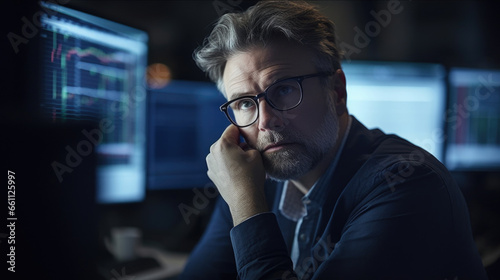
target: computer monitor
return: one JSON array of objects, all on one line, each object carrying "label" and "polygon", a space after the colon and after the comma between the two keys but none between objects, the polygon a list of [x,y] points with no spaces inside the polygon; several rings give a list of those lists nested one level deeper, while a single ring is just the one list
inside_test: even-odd
[{"label": "computer monitor", "polygon": [[40,103],[42,118],[50,122],[57,123],[81,122],[85,121],[97,123],[97,128],[82,131],[82,147],[69,147],[83,157],[88,149],[96,149],[98,156],[97,181],[97,202],[102,203],[137,202],[143,199],[145,192],[145,121],[146,99],[145,70],[147,65],[148,37],[146,32],[111,21],[59,5],[47,2],[41,2],[41,9],[45,12],[41,18],[40,44],[41,48],[42,88]]},{"label": "computer monitor", "polygon": [[193,81],[187,81],[173,80],[164,89],[151,90],[149,95],[148,108],[148,190],[159,190],[195,188],[205,187],[211,183],[207,175],[206,157],[210,150],[210,146],[219,138],[226,127],[230,124],[218,107],[226,100],[213,83]]},{"label": "computer monitor", "polygon": [[447,167],[452,170],[469,170],[473,171],[490,170],[500,170],[500,70],[495,70],[464,68],[451,68],[449,75],[449,104],[446,113],[447,132],[446,155],[445,162]]},{"label": "computer monitor", "polygon": [[386,62],[352,61],[341,64],[346,76],[347,98],[347,106],[349,113],[353,115],[369,128],[378,128],[387,133],[394,133],[425,149],[438,159],[443,161],[444,131],[444,114],[446,103],[446,91],[445,68],[437,64],[430,64],[399,62]]}]

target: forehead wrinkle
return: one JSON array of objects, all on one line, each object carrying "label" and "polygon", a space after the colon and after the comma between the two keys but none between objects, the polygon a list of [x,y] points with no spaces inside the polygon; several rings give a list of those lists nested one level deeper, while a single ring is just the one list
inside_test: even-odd
[{"label": "forehead wrinkle", "polygon": [[245,73],[240,73],[232,77],[231,75],[231,81],[227,81],[227,87],[226,92],[228,101],[229,100],[234,99],[233,96],[239,96],[249,94],[245,88],[244,85],[245,85],[245,81],[248,79],[245,75]]},{"label": "forehead wrinkle", "polygon": [[[276,63],[271,65],[264,65],[258,69],[250,71],[245,71],[238,67],[234,71],[241,71],[234,76],[232,76],[230,81],[228,81],[228,89],[227,87],[228,100],[245,95],[255,95],[265,90],[270,85],[276,81],[286,76],[286,69],[291,69],[291,64],[287,63]],[[237,89],[240,87],[244,88],[240,90]],[[230,92],[234,89],[233,93]]]},{"label": "forehead wrinkle", "polygon": [[223,75],[223,81],[227,100],[234,99],[235,96],[248,95],[256,95],[263,91],[274,82],[280,79],[296,76],[303,73],[305,69],[310,69],[313,64],[310,57],[311,53],[306,49],[300,46],[291,45],[287,42],[276,42],[266,46],[255,46],[246,50],[234,53],[227,59]]}]

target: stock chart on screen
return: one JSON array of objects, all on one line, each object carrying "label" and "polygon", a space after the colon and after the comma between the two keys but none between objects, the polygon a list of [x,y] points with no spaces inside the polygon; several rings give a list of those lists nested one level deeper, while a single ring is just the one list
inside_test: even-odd
[{"label": "stock chart on screen", "polygon": [[460,170],[475,170],[500,169],[500,71],[481,69],[459,68],[451,68],[449,76],[449,105],[445,115],[448,126],[448,135],[446,151],[446,164],[448,168]]},{"label": "stock chart on screen", "polygon": [[41,2],[42,7],[46,13],[41,17],[42,29],[41,35],[42,41],[43,92],[40,103],[42,113],[50,122],[59,123],[79,121],[87,121],[99,124],[100,131],[88,131],[85,137],[99,143],[96,147],[99,162],[98,173],[98,200],[102,202],[122,202],[139,200],[144,194],[145,114],[146,98],[145,77],[148,35],[143,31],[62,6]]}]

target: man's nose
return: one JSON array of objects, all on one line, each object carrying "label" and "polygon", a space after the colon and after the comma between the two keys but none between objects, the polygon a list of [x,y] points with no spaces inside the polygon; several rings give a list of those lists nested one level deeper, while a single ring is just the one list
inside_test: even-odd
[{"label": "man's nose", "polygon": [[284,123],[281,112],[275,109],[264,99],[260,99],[259,104],[259,113],[258,126],[259,130],[263,131],[268,130],[275,130],[283,127]]}]

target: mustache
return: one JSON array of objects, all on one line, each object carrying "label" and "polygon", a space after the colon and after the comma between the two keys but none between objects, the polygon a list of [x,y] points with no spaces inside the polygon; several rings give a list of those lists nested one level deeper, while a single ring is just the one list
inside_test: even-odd
[{"label": "mustache", "polygon": [[257,142],[254,148],[259,151],[262,152],[267,146],[279,143],[284,141],[288,142],[301,143],[300,138],[299,136],[294,133],[292,133],[284,131],[276,132],[278,131],[272,131],[272,130],[265,133],[261,133],[258,137]]}]

